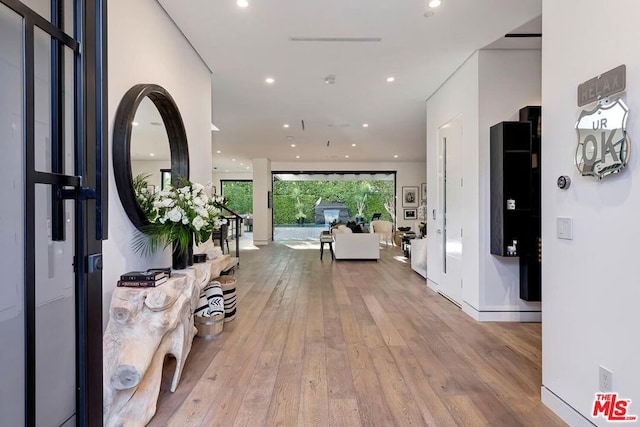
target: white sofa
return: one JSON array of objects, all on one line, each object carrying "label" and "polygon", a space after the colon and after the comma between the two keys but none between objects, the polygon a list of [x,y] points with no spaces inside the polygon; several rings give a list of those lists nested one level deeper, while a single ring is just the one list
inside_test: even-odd
[{"label": "white sofa", "polygon": [[360,259],[377,260],[380,258],[379,239],[378,235],[370,233],[351,233],[351,230],[346,231],[342,230],[334,230],[333,235],[334,235],[335,245],[334,251],[336,259]]}]

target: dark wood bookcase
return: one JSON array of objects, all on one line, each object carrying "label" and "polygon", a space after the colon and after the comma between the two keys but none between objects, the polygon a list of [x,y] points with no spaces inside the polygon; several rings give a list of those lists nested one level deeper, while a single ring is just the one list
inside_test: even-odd
[{"label": "dark wood bookcase", "polygon": [[[491,254],[504,257],[519,257],[520,265],[520,298],[529,301],[540,301],[541,267],[540,175],[540,107],[531,106],[520,109],[520,121],[507,121],[496,124],[490,128],[490,174]],[[516,241],[516,253],[511,253],[506,249]],[[507,207],[510,200],[515,201],[515,208]]]}]

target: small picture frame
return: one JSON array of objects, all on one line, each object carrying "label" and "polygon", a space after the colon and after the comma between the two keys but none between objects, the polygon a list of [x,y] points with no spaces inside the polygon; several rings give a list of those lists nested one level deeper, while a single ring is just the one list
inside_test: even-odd
[{"label": "small picture frame", "polygon": [[426,183],[422,183],[421,186],[421,201],[423,201],[427,199],[427,185]]},{"label": "small picture frame", "polygon": [[416,209],[404,209],[404,219],[407,220],[416,220],[417,218],[417,213]]},{"label": "small picture frame", "polygon": [[411,207],[418,207],[419,202],[418,198],[419,192],[418,194],[419,188],[416,186],[402,186],[402,206],[410,208]]}]

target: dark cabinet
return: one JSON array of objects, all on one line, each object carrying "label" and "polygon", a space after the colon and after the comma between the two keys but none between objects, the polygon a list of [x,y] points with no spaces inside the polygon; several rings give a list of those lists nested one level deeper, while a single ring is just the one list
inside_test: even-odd
[{"label": "dark cabinet", "polygon": [[524,255],[520,257],[520,298],[529,301],[541,301],[541,273],[542,251],[541,228],[541,106],[529,106],[521,109],[519,116],[521,122],[531,122],[531,213],[528,224],[530,235],[528,247],[524,248]]},{"label": "dark cabinet", "polygon": [[531,211],[531,154],[530,150],[531,140],[531,124],[527,122],[502,122],[490,127],[490,171],[491,223],[491,253],[500,256],[519,256],[528,242],[527,226]]},{"label": "dark cabinet", "polygon": [[541,108],[537,106],[529,106],[520,110],[520,121],[501,122],[490,128],[490,166],[491,254],[507,257],[519,257],[520,267],[520,298],[529,301],[541,301],[541,134]]}]

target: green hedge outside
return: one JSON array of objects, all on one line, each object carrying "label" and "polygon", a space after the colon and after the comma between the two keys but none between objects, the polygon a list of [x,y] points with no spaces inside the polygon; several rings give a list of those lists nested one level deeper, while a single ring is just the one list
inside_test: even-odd
[{"label": "green hedge outside", "polygon": [[363,195],[363,188],[369,188],[363,216],[367,222],[374,213],[382,213],[382,219],[393,220],[384,207],[385,201],[391,201],[395,198],[394,181],[379,181],[278,181],[274,182],[273,202],[274,206],[274,225],[298,224],[296,217],[298,211],[295,206],[298,197],[303,206],[303,212],[306,216],[304,223],[309,224],[315,223],[315,205],[319,198],[326,202],[340,202],[346,204],[351,219],[355,219],[357,212],[357,199]]}]

